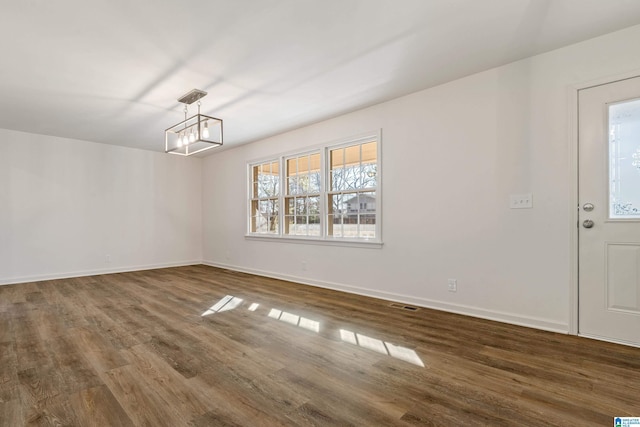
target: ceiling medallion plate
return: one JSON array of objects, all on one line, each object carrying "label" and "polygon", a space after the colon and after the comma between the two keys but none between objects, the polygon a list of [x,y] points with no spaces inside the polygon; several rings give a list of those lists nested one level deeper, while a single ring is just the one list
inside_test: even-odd
[{"label": "ceiling medallion plate", "polygon": [[207,95],[207,92],[197,89],[193,89],[178,99],[178,102],[185,104],[191,104],[196,101],[197,101]]}]

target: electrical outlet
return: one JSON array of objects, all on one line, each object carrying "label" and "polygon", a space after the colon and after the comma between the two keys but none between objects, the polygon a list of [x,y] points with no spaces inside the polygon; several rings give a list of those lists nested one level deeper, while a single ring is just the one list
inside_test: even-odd
[{"label": "electrical outlet", "polygon": [[110,254],[106,254],[105,257],[105,261],[106,263],[110,263],[111,262],[111,258]]},{"label": "electrical outlet", "polygon": [[301,263],[301,267],[302,271],[306,271],[307,269],[307,261],[302,261]]},{"label": "electrical outlet", "polygon": [[514,194],[510,195],[510,209],[527,209],[532,208],[532,196],[531,192],[526,194]]},{"label": "electrical outlet", "polygon": [[457,279],[448,279],[448,291],[451,292],[457,292]]}]

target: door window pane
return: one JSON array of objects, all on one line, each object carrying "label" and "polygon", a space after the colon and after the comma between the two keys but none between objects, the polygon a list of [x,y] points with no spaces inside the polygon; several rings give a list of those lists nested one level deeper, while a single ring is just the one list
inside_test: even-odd
[{"label": "door window pane", "polygon": [[609,196],[610,208],[609,217],[613,219],[640,219],[640,100],[634,100],[609,105]]}]

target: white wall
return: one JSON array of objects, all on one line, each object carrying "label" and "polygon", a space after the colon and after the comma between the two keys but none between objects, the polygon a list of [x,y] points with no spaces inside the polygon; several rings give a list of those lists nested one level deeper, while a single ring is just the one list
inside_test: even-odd
[{"label": "white wall", "polygon": [[[640,69],[640,56],[630,54],[629,47],[640,41],[640,26],[615,33],[491,70],[291,132],[210,156],[204,160],[204,258],[207,263],[324,286],[558,331],[568,331],[570,318],[571,260],[572,190],[569,88],[578,83]],[[246,225],[246,161],[354,135],[380,128],[383,133],[383,249],[369,249],[247,240],[244,236]],[[512,211],[508,206],[510,193],[533,193],[534,209]],[[447,278],[458,278],[458,293],[447,292]],[[406,213],[413,213],[420,221],[406,221]],[[301,261],[307,261],[307,271],[301,269]]]},{"label": "white wall", "polygon": [[202,259],[202,161],[140,150],[0,129],[0,284],[51,278],[195,263]]}]

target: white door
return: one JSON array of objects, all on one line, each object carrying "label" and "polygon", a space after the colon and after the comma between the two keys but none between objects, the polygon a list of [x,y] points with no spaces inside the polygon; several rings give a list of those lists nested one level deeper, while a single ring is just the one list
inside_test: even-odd
[{"label": "white door", "polygon": [[640,346],[640,76],[582,90],[578,93],[579,107],[578,153],[579,163],[579,334],[594,338]]}]

